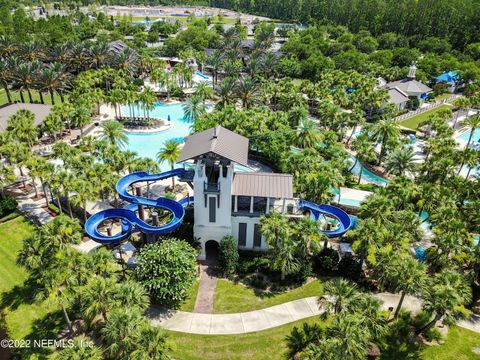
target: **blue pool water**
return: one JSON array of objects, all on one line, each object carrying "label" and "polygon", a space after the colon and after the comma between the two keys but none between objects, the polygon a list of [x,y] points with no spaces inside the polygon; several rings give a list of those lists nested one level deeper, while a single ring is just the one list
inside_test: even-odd
[{"label": "blue pool water", "polygon": [[[373,173],[366,168],[359,162],[357,162],[355,166],[351,169],[351,172],[355,175],[359,176],[361,168],[363,167],[362,175],[362,179],[368,182],[379,186],[383,186],[383,187],[387,186],[389,182],[388,180],[377,175]],[[352,166],[354,162],[355,164],[355,157],[352,155],[350,155],[350,160],[352,162]]]},{"label": "blue pool water", "polygon": [[[471,142],[474,143],[480,142],[480,129],[475,129]],[[470,130],[468,130],[458,137],[457,139],[467,142],[470,136]]]},{"label": "blue pool water", "polygon": [[[167,119],[170,115],[171,128],[167,130],[153,133],[128,133],[128,144],[126,150],[137,152],[138,156],[149,158],[155,160],[158,152],[166,141],[173,139],[183,142],[185,137],[191,133],[191,122],[185,119],[182,104],[166,104],[158,102],[155,105],[155,109],[150,112],[151,116]],[[242,172],[249,172],[253,170],[245,166],[235,165],[235,171]],[[169,163],[161,163],[160,166],[161,171],[165,171],[169,170]],[[128,106],[123,106],[121,110],[123,114],[129,114],[130,110]],[[135,113],[140,114],[139,109],[135,107]]]},{"label": "blue pool water", "polygon": [[206,80],[210,80],[211,78],[211,77],[207,75],[202,73],[203,72],[197,71],[196,70],[195,74],[202,78]]}]

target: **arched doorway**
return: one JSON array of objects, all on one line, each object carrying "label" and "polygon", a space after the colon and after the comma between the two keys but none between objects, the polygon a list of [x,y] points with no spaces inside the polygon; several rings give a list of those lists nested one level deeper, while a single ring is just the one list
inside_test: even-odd
[{"label": "arched doorway", "polygon": [[217,263],[219,254],[219,243],[214,240],[210,240],[205,243],[205,247],[206,259],[207,263],[212,264],[212,265]]}]

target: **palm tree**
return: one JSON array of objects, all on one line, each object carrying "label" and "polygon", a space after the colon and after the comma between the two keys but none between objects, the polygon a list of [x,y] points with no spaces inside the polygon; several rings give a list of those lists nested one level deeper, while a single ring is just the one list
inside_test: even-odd
[{"label": "palm tree", "polygon": [[128,144],[128,137],[123,125],[119,121],[110,120],[106,121],[102,124],[103,133],[101,138],[106,140],[113,146],[117,147],[122,148]]},{"label": "palm tree", "polygon": [[415,172],[417,166],[414,159],[414,153],[412,147],[408,146],[403,147],[395,150],[389,154],[386,160],[385,165],[386,170],[391,174],[395,176],[402,176],[408,172],[412,174]]},{"label": "palm tree", "polygon": [[47,67],[43,69],[38,80],[39,82],[39,87],[40,91],[45,91],[50,94],[51,100],[52,105],[55,105],[55,98],[54,96],[57,92],[61,97],[63,92],[67,87],[70,79],[70,74],[66,72],[65,65],[60,63],[53,63],[52,65]]},{"label": "palm tree", "polygon": [[87,220],[87,202],[90,200],[95,200],[97,195],[98,195],[95,190],[91,182],[80,178],[75,180],[72,184],[72,190],[76,193],[71,200],[74,206],[81,206],[83,209],[84,222],[88,221]]},{"label": "palm tree", "polygon": [[53,112],[52,112],[47,115],[42,125],[42,128],[44,132],[51,136],[53,135],[55,142],[57,139],[57,134],[61,132],[65,129],[65,123],[62,119],[57,113]]},{"label": "palm tree", "polygon": [[137,70],[139,59],[138,55],[131,48],[127,47],[114,57],[112,62],[114,67],[115,68],[125,72],[125,73],[129,75],[133,75]]},{"label": "palm tree", "polygon": [[117,305],[123,308],[127,308],[133,310],[138,310],[142,312],[148,308],[150,304],[150,298],[148,293],[143,285],[138,282],[130,280],[128,280],[119,284],[116,289],[114,297]]},{"label": "palm tree", "polygon": [[380,164],[382,161],[389,143],[398,140],[400,133],[399,127],[398,123],[394,120],[383,119],[373,125],[370,132],[372,139],[380,143],[381,148],[378,160]]},{"label": "palm tree", "polygon": [[206,109],[201,97],[196,95],[192,96],[191,96],[183,106],[184,116],[184,118],[191,122],[195,122],[202,116],[206,113]]},{"label": "palm tree", "polygon": [[[211,99],[213,96],[214,92],[213,88],[209,86],[206,82],[199,82],[194,85],[195,93],[195,95],[199,96],[204,104],[207,99]],[[0,80],[1,78],[1,69],[0,71]]]},{"label": "palm tree", "polygon": [[312,120],[308,119],[302,119],[297,129],[295,137],[296,138],[295,142],[298,147],[303,148],[314,148],[320,142],[322,137],[316,125]]},{"label": "palm tree", "polygon": [[168,360],[172,358],[168,355],[173,349],[172,343],[168,341],[168,338],[166,334],[162,329],[148,325],[141,329],[138,340],[136,344],[137,349],[135,349],[130,355],[131,360],[147,360],[151,359]]},{"label": "palm tree", "polygon": [[80,336],[73,339],[74,341],[72,346],[68,346],[63,348],[55,354],[54,358],[57,360],[100,360],[104,359],[101,349],[95,346],[90,346],[86,344],[93,343],[92,339],[82,336]]},{"label": "palm tree", "polygon": [[470,99],[464,96],[461,97],[456,99],[453,103],[458,109],[453,126],[454,130],[455,129],[458,119],[459,115],[463,112],[465,112],[465,114],[468,118],[468,109],[470,108],[471,104],[471,103]]},{"label": "palm tree", "polygon": [[467,142],[466,148],[468,148],[469,147],[475,131],[476,129],[480,128],[480,115],[474,115],[476,116],[467,117],[464,121],[463,119],[462,126],[464,126],[470,128],[470,133],[469,138]]},{"label": "palm tree", "polygon": [[214,90],[217,83],[218,77],[218,72],[223,62],[223,56],[221,52],[217,50],[216,49],[207,60],[207,65],[211,68],[213,77],[213,86]]},{"label": "palm tree", "polygon": [[360,296],[357,285],[343,278],[339,278],[328,282],[325,285],[325,292],[326,296],[319,298],[319,306],[324,307],[327,313],[331,313],[338,314],[349,311],[357,302]]},{"label": "palm tree", "polygon": [[71,115],[71,124],[79,128],[80,128],[81,136],[83,136],[83,130],[85,126],[89,124],[92,120],[92,118],[91,111],[87,108],[83,106],[78,105],[73,111]]},{"label": "palm tree", "polygon": [[394,314],[394,318],[397,318],[405,297],[407,295],[417,295],[422,294],[426,287],[426,283],[427,279],[425,265],[420,262],[407,253],[395,253],[391,256],[385,257],[381,257],[374,271],[382,287],[387,288],[393,291],[402,293]]},{"label": "palm tree", "polygon": [[360,161],[360,171],[359,175],[358,184],[360,184],[364,167],[363,162],[370,162],[374,161],[376,157],[374,149],[370,140],[367,135],[362,134],[355,139],[352,144],[352,148],[356,153],[355,162],[351,169],[355,168],[358,161]]},{"label": "palm tree", "polygon": [[428,287],[424,296],[424,309],[435,314],[434,318],[428,323],[416,331],[417,334],[424,333],[434,326],[437,321],[442,320],[445,316],[451,319],[458,315],[459,311],[455,311],[460,307],[469,304],[472,298],[471,289],[469,285],[466,281],[463,275],[453,270],[444,270],[440,273],[436,274],[433,283]]},{"label": "palm tree", "polygon": [[12,79],[12,70],[7,59],[0,59],[0,83],[5,91],[5,92],[7,96],[8,103],[11,103],[12,101],[9,85]]},{"label": "palm tree", "polygon": [[328,242],[327,237],[323,237],[318,222],[309,217],[303,217],[297,222],[296,233],[297,231],[296,238],[300,252],[305,256],[311,255],[317,252],[319,247],[320,241],[322,237]]},{"label": "palm tree", "polygon": [[157,97],[153,90],[149,87],[146,87],[139,95],[139,102],[141,106],[146,113],[146,116],[149,121],[150,117],[150,111],[154,109],[155,109],[155,103],[157,99]]},{"label": "palm tree", "polygon": [[[159,163],[166,162],[169,164],[172,170],[174,169],[174,166],[177,160],[180,155],[180,143],[174,139],[170,139],[163,144],[163,146],[157,154],[157,160]],[[175,189],[175,177],[172,177],[172,188]]]},{"label": "palm tree", "polygon": [[137,309],[119,308],[112,311],[108,317],[104,327],[101,330],[101,334],[106,346],[106,351],[111,358],[120,359],[128,359],[133,350],[136,348],[140,332],[147,324],[145,319]]},{"label": "palm tree", "polygon": [[18,140],[24,142],[28,144],[29,148],[32,148],[34,142],[38,136],[38,131],[36,127],[34,121],[36,116],[30,110],[22,109],[8,119],[7,124],[7,130],[11,132]]},{"label": "palm tree", "polygon": [[217,94],[220,98],[220,100],[219,105],[224,106],[232,103],[234,99],[235,81],[235,79],[228,77],[223,79],[220,85],[216,90]]},{"label": "palm tree", "polygon": [[114,296],[116,289],[116,278],[105,278],[101,276],[96,276],[90,280],[82,291],[82,312],[85,318],[89,320],[91,324],[99,316],[101,316],[103,322],[106,320],[109,312],[115,307]]},{"label": "palm tree", "polygon": [[89,50],[89,54],[92,59],[92,64],[95,68],[99,68],[103,65],[107,63],[107,62],[110,58],[109,48],[107,44],[98,42],[93,44],[92,45]]},{"label": "palm tree", "polygon": [[0,163],[0,197],[1,199],[5,198],[4,187],[9,184],[15,181],[15,176],[12,167],[4,165],[3,163]]},{"label": "palm tree", "polygon": [[242,107],[248,108],[256,102],[259,91],[259,87],[258,83],[255,78],[251,77],[252,76],[244,77],[242,76],[239,80],[237,84],[236,90],[242,102]]}]

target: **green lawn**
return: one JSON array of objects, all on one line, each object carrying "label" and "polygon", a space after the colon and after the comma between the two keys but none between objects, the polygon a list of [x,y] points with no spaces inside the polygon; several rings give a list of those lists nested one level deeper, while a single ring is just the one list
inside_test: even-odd
[{"label": "green lawn", "polygon": [[214,301],[214,313],[232,313],[256,310],[272,306],[298,299],[313,296],[319,296],[323,294],[323,284],[319,281],[314,281],[290,291],[279,293],[273,293],[257,291],[239,284],[236,284],[228,280],[220,279],[217,284]]},{"label": "green lawn", "polygon": [[[16,264],[16,257],[22,246],[22,240],[30,236],[35,229],[24,217],[20,216],[13,220],[0,225],[0,306],[8,337],[14,339],[55,339],[62,319],[58,311],[45,303],[38,304],[33,301],[33,289],[26,283],[27,277],[25,270]],[[49,353],[49,349],[45,348],[41,351],[45,354]],[[25,349],[24,355],[28,358],[29,349]]]},{"label": "green lawn", "polygon": [[190,292],[190,294],[186,300],[182,303],[179,309],[179,310],[189,312],[193,312],[195,305],[199,285],[199,281],[197,278],[194,283]]},{"label": "green lawn", "polygon": [[422,359],[429,360],[476,360],[480,359],[480,355],[475,354],[472,350],[474,348],[480,348],[480,334],[455,326],[449,328],[448,336],[444,344],[440,346],[435,346],[425,347],[422,351]]},{"label": "green lawn", "polygon": [[411,129],[416,130],[420,122],[426,120],[431,116],[442,110],[447,109],[451,109],[451,106],[447,105],[442,105],[436,108],[414,116],[399,122],[400,125]]},{"label": "green lawn", "polygon": [[226,359],[230,360],[251,359],[259,360],[276,359],[283,359],[286,349],[284,338],[290,333],[294,326],[300,327],[305,322],[311,323],[320,322],[319,317],[311,317],[311,318],[295,322],[271,329],[259,332],[236,335],[203,335],[189,334],[171,331],[167,331],[169,337],[176,345],[176,349],[173,354],[173,358],[185,360],[221,360]]},{"label": "green lawn", "polygon": [[[8,101],[8,99],[6,93],[4,89],[0,89],[0,105],[5,105]],[[20,94],[18,91],[11,91],[10,94],[11,92],[12,101],[21,101]],[[37,91],[33,91],[32,93],[32,97],[34,102],[40,103],[40,99],[39,95]],[[45,104],[51,104],[51,99],[50,94],[44,94],[44,98]],[[60,97],[56,94],[54,96],[55,103],[57,104],[61,103],[61,101]],[[29,100],[28,93],[24,91],[24,99],[28,104]]]}]

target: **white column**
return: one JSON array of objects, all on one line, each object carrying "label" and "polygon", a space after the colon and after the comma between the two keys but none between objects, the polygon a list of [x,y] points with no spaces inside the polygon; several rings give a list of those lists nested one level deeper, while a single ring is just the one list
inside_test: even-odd
[{"label": "white column", "polygon": [[250,198],[250,213],[253,213],[253,210],[254,198],[252,195]]},{"label": "white column", "polygon": [[271,198],[267,197],[266,206],[266,214],[270,213],[269,212],[270,204],[270,199]]},{"label": "white column", "polygon": [[235,195],[234,198],[234,212],[238,212],[238,195]]}]

